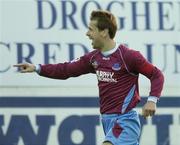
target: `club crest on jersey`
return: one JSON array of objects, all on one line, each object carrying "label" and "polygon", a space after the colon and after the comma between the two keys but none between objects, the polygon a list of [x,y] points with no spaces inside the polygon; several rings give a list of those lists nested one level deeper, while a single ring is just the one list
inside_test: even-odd
[{"label": "club crest on jersey", "polygon": [[97,61],[93,61],[92,64],[92,66],[96,69],[98,66],[98,62]]},{"label": "club crest on jersey", "polygon": [[122,68],[121,67],[119,63],[115,63],[114,65],[113,63],[112,69],[116,71],[118,71]]}]

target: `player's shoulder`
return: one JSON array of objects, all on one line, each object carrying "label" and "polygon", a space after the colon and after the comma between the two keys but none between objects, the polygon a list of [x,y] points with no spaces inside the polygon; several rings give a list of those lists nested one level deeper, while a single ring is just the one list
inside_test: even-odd
[{"label": "player's shoulder", "polygon": [[99,50],[94,50],[85,54],[85,57],[91,58],[97,55],[98,53],[99,55]]},{"label": "player's shoulder", "polygon": [[136,50],[131,48],[124,44],[120,44],[118,48],[119,49],[121,53],[124,58],[127,58],[138,55],[140,52]]},{"label": "player's shoulder", "polygon": [[91,62],[94,58],[95,56],[99,54],[99,50],[94,50],[92,51],[87,53],[83,56],[81,58],[87,61]]},{"label": "player's shoulder", "polygon": [[121,53],[125,54],[125,53],[129,54],[127,53],[133,53],[138,52],[138,51],[129,47],[125,44],[120,44],[118,48],[121,52]]}]

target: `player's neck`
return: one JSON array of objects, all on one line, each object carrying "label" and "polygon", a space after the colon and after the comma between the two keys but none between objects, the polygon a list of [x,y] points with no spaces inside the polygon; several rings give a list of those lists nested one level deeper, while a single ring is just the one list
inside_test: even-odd
[{"label": "player's neck", "polygon": [[104,41],[103,46],[102,46],[100,51],[103,52],[109,51],[109,50],[113,49],[116,45],[115,41],[113,39],[109,39]]}]

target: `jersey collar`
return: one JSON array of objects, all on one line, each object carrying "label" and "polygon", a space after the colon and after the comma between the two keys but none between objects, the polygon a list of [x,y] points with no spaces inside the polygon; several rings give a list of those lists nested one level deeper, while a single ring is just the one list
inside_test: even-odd
[{"label": "jersey collar", "polygon": [[118,48],[116,46],[118,45],[116,44],[114,48],[110,50],[103,52],[101,52],[103,56],[107,57],[108,56],[114,53]]}]

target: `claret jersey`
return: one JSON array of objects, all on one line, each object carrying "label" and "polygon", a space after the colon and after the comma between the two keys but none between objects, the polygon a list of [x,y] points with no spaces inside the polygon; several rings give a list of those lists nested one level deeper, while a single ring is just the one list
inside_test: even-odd
[{"label": "claret jersey", "polygon": [[100,102],[100,110],[101,114],[111,114],[113,113],[122,114],[127,112],[136,106],[140,99],[138,88],[138,80],[139,74],[143,74],[150,80],[151,84],[150,93],[149,95],[159,97],[162,90],[164,78],[160,70],[159,70],[145,59],[139,52],[134,50],[130,49],[123,45],[119,45],[118,47],[114,49],[107,53],[103,53],[98,50],[95,50],[91,52],[86,54],[79,59],[75,61],[56,64],[41,65],[40,75],[43,76],[56,79],[66,79],[70,77],[76,77],[83,74],[92,73],[96,74],[98,82]]}]

